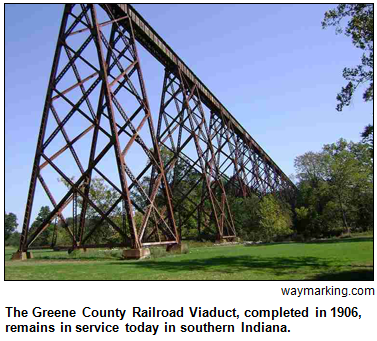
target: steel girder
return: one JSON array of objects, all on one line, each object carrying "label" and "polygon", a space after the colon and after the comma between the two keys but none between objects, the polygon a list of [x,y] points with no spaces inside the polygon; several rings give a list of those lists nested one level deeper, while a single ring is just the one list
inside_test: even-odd
[{"label": "steel girder", "polygon": [[[179,238],[175,224],[170,195],[158,147],[153,123],[134,37],[131,20],[126,16],[122,17],[123,27],[118,25],[119,20],[112,17],[111,12],[91,4],[69,5],[65,6],[44,107],[32,172],[21,237],[19,251],[26,251],[55,217],[59,217],[71,237],[73,247],[83,247],[94,233],[105,224],[111,226],[123,239],[123,245],[130,245],[134,248],[140,248],[143,244],[160,243],[166,244],[179,242]],[[53,207],[51,214],[29,234],[30,218],[38,181],[42,186]],[[91,191],[94,176],[101,178],[119,194],[107,207],[96,204]],[[128,167],[127,159],[135,145],[147,160],[144,169],[136,174]],[[56,200],[52,187],[41,175],[46,168],[64,181],[66,187],[64,193],[56,193],[61,198]],[[113,152],[115,157],[115,181],[101,171],[101,163],[108,163],[106,157]],[[147,193],[140,179],[151,172],[152,167],[156,175],[152,189]],[[86,222],[88,209],[94,211],[101,219],[88,229]],[[65,221],[63,214],[68,205],[73,207],[73,223],[71,227]],[[163,192],[165,200],[163,213],[155,204],[155,198],[158,191]],[[80,153],[76,152],[76,146],[86,137],[86,149]],[[143,214],[142,223],[137,226],[135,219],[135,209]],[[107,17],[106,21],[99,23],[97,9],[102,10],[101,17]],[[139,203],[135,202],[131,190],[139,196]],[[147,134],[149,144],[142,138],[144,130]],[[76,165],[76,174],[67,165]],[[159,221],[152,224],[153,217]],[[124,219],[117,219],[121,214]],[[59,158],[64,158],[59,164]],[[82,128],[77,134],[78,127]]]}]

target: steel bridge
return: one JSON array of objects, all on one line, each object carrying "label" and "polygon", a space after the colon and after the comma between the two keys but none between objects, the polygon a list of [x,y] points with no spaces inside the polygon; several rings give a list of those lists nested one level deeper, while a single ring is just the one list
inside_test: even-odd
[{"label": "steel bridge", "polygon": [[[288,202],[294,201],[295,186],[284,173],[232,115],[169,46],[130,4],[67,4],[64,10],[44,106],[32,172],[20,242],[19,253],[32,248],[32,244],[55,219],[72,239],[72,248],[102,247],[108,245],[90,244],[91,236],[105,224],[121,235],[122,241],[118,246],[129,246],[133,249],[140,249],[144,246],[181,244],[181,227],[194,216],[199,230],[209,224],[216,226],[218,240],[236,238],[236,223],[229,202],[229,195],[245,198],[251,195],[263,196],[270,192]],[[153,121],[136,42],[142,46],[164,66],[165,72],[162,87],[160,110],[156,127]],[[37,184],[54,208],[51,212],[35,229],[30,229],[30,220]],[[108,206],[98,203],[91,192],[96,177],[100,178],[118,194]],[[134,154],[146,164],[141,170],[134,167]],[[63,192],[55,192],[57,175],[65,185]],[[44,171],[54,174],[55,182],[53,186],[44,177]],[[112,162],[114,166],[111,177],[103,168]],[[90,212],[97,214],[96,223],[88,224]],[[186,213],[183,220],[174,213],[183,209]],[[72,215],[72,223],[68,223],[65,216],[68,210]],[[190,195],[195,192],[200,199],[195,201]],[[136,222],[136,211],[139,218]]]}]

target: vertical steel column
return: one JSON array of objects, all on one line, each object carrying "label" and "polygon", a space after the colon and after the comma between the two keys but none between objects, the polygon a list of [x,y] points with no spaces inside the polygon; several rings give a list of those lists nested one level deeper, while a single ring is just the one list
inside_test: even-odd
[{"label": "vertical steel column", "polygon": [[[171,192],[170,192],[161,156],[159,145],[156,136],[152,117],[148,98],[141,68],[134,34],[132,21],[130,19],[130,29],[132,46],[134,51],[135,58],[137,62],[137,69],[139,84],[144,102],[144,108],[145,114],[148,120],[149,133],[151,137],[155,159],[154,170],[157,170],[158,176],[154,184],[154,192],[153,189],[149,197],[155,197],[159,186],[161,183],[165,199],[167,215],[168,220],[175,242],[179,243],[180,239],[175,222],[172,203]],[[147,219],[145,219],[145,223],[142,227],[142,233],[144,232],[147,223]],[[149,209],[152,211],[152,204]]]},{"label": "vertical steel column", "polygon": [[78,224],[77,219],[78,221],[77,214],[78,216],[77,209],[77,193],[75,190],[73,194],[72,209],[73,227],[73,232],[75,237],[73,241],[73,248],[77,247],[77,245],[76,241],[79,233],[78,232]]},{"label": "vertical steel column", "polygon": [[[125,166],[124,158],[121,152],[118,133],[118,129],[117,129],[113,106],[112,97],[106,64],[101,41],[101,30],[97,18],[95,5],[91,5],[91,12],[93,23],[92,35],[93,34],[96,46],[100,68],[100,74],[102,81],[104,92],[104,96],[108,113],[111,132],[114,146],[114,150],[122,192],[125,197],[127,209],[127,217],[130,228],[134,235],[133,246],[135,248],[141,248],[141,246],[133,216],[130,193],[128,188],[125,170],[124,166]],[[112,49],[110,45],[109,50]]]},{"label": "vertical steel column", "polygon": [[68,4],[65,6],[57,44],[50,76],[49,84],[46,96],[44,108],[42,116],[40,128],[34,160],[26,205],[23,226],[20,239],[19,251],[27,251],[27,240],[31,214],[34,200],[34,196],[38,177],[40,171],[39,167],[41,158],[41,154],[43,150],[43,145],[49,114],[55,78],[57,73],[62,46],[61,41],[64,41],[64,34],[67,24],[68,15],[72,5]]},{"label": "vertical steel column", "polygon": [[[97,143],[100,130],[99,129],[101,121],[103,111],[105,107],[104,103],[105,89],[105,84],[102,84],[101,91],[99,97],[97,108],[97,113],[95,117],[97,123],[94,129],[91,146],[89,159],[88,164],[88,168],[90,168],[94,160],[97,148]],[[85,228],[86,216],[88,206],[88,202],[85,198],[83,201],[80,217],[80,243],[82,243]],[[85,194],[88,198],[90,189],[92,176],[92,170],[90,170],[88,174],[87,180],[85,183]],[[114,44],[115,28],[113,23],[110,38],[110,45],[112,48]],[[112,49],[108,49],[106,60],[106,66],[110,66],[111,54]],[[92,26],[89,18],[87,18],[88,23]],[[121,202],[124,203],[124,201]]]}]

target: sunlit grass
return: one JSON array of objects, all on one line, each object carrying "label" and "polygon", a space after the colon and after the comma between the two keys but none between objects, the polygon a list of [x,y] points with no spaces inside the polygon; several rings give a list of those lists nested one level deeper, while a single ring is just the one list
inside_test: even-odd
[{"label": "sunlit grass", "polygon": [[189,254],[166,254],[162,251],[154,252],[158,256],[147,259],[135,261],[121,259],[121,250],[94,250],[68,255],[67,251],[33,251],[34,259],[23,261],[9,261],[15,249],[5,248],[5,280],[167,280],[319,280],[373,280],[373,237],[360,237],[305,243],[287,243],[246,246],[242,245],[199,247],[191,247]]}]

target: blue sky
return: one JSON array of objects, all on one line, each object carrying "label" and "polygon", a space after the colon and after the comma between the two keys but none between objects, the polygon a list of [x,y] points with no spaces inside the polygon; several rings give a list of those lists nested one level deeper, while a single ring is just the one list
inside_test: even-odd
[{"label": "blue sky", "polygon": [[[294,158],[308,151],[319,151],[324,144],[336,142],[341,137],[358,142],[364,126],[372,122],[372,104],[363,102],[359,92],[350,107],[339,114],[336,110],[336,95],[345,83],[342,77],[343,67],[359,64],[361,52],[354,48],[350,39],[342,35],[336,35],[333,29],[322,30],[321,23],[324,13],[335,5],[139,5],[134,6],[263,148],[287,175],[294,173]],[[16,214],[21,227],[45,95],[63,9],[63,5],[5,5],[5,210]],[[139,52],[155,125],[157,121],[163,76],[163,68],[140,47]],[[32,216],[33,220],[44,201],[37,196]],[[130,161],[130,168],[136,168],[140,166],[136,157]]]}]

